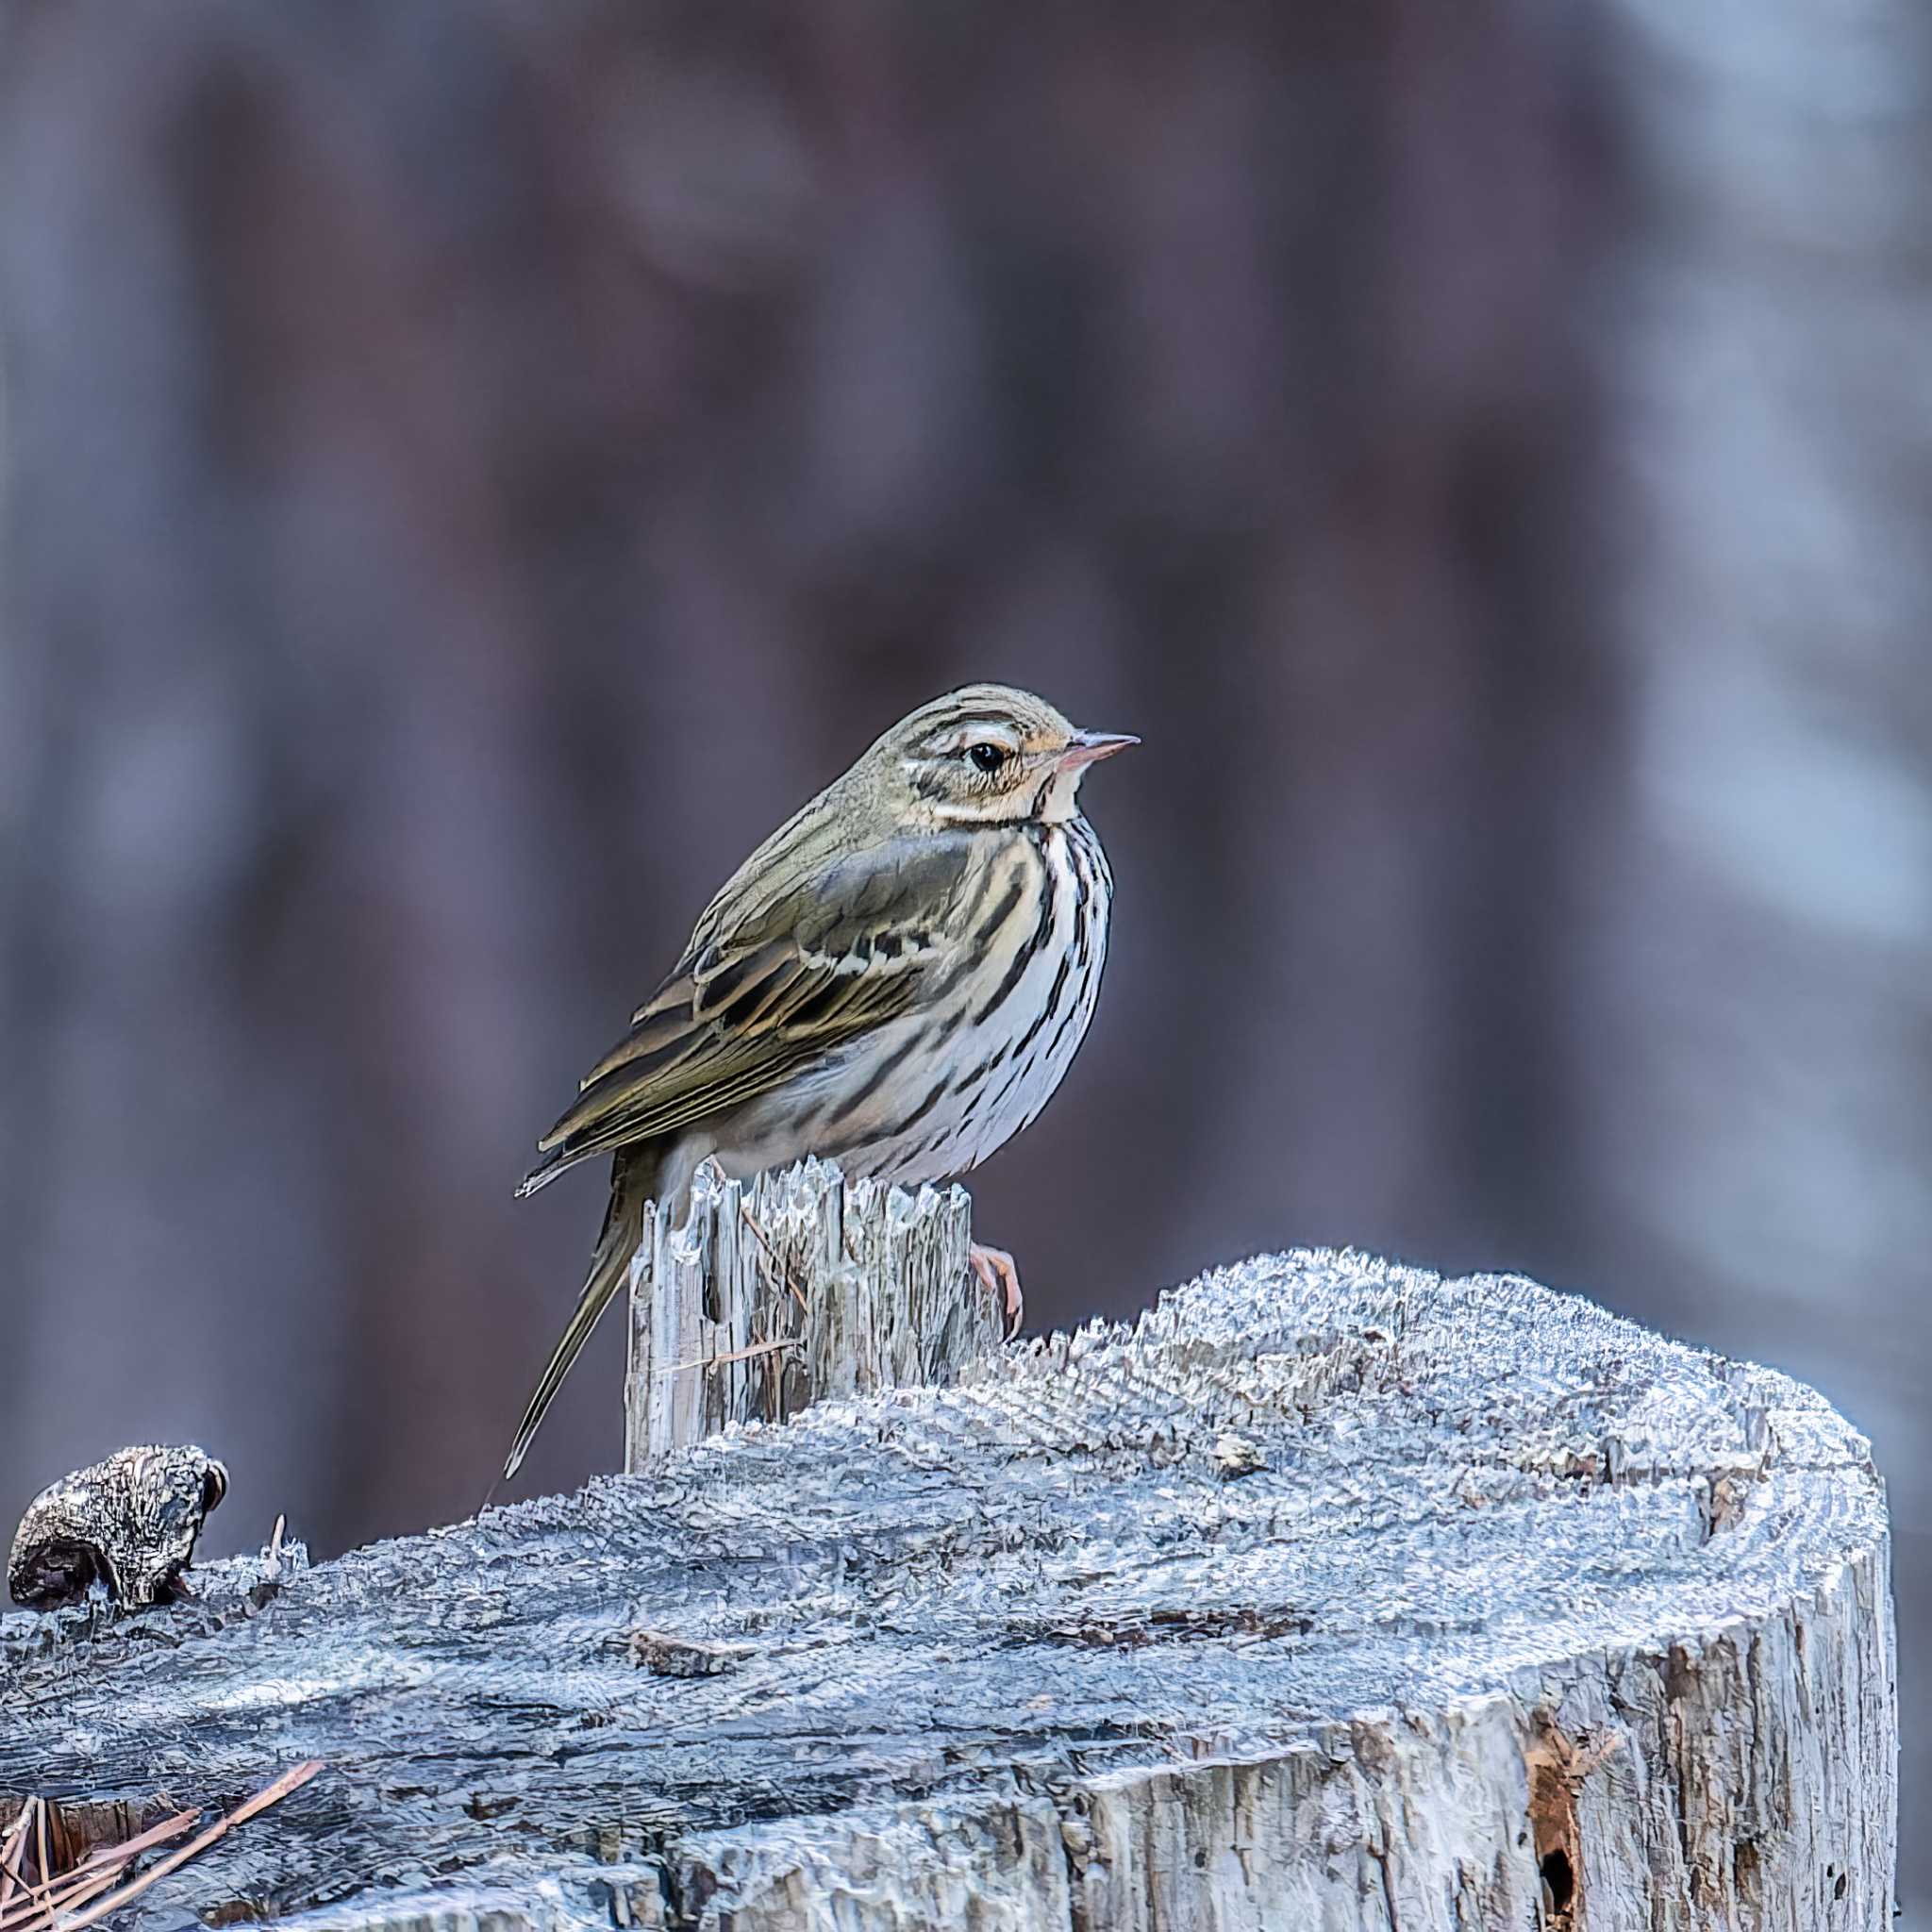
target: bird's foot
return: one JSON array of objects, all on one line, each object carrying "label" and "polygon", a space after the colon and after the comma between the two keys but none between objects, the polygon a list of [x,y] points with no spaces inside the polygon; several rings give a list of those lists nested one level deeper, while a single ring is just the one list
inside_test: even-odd
[{"label": "bird's foot", "polygon": [[971,1264],[981,1281],[1001,1305],[1007,1322],[1007,1340],[1018,1335],[1024,1309],[1024,1297],[1014,1258],[1008,1252],[974,1242],[970,1251]]}]

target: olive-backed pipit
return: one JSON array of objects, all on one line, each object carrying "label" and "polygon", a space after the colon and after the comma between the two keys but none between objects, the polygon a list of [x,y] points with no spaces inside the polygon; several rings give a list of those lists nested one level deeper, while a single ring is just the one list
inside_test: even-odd
[{"label": "olive-backed pipit", "polygon": [[[613,1154],[610,1202],[579,1302],[521,1419],[504,1474],[513,1475],[558,1388],[625,1275],[648,1199],[681,1204],[695,1168],[708,1158],[737,1178],[818,1154],[855,1174],[913,1185],[970,1170],[1037,1116],[1060,1082],[1091,1018],[1107,946],[1112,874],[1075,797],[1086,766],[1138,741],[1077,729],[1045,701],[1016,689],[980,683],[916,709],[756,850],[705,909],[675,971],[633,1017],[630,1031],[583,1079],[578,1097],[538,1144],[544,1158],[518,1191],[530,1194],[577,1159]],[[1017,1321],[1019,1282],[1009,1256],[976,1247],[974,1264]]]}]

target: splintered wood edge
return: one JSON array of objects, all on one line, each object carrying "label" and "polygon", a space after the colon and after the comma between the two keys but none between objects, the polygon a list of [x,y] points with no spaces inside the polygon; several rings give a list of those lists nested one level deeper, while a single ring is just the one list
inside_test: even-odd
[{"label": "splintered wood edge", "polygon": [[943,1384],[1002,1345],[1002,1324],[989,1295],[970,1269],[971,1202],[963,1188],[903,1190],[866,1180],[846,1181],[834,1165],[811,1160],[741,1183],[725,1179],[708,1164],[694,1177],[687,1217],[676,1224],[653,1203],[631,1270],[625,1402],[625,1470],[652,1468],[731,1423],[785,1421],[819,1401],[895,1387]]}]

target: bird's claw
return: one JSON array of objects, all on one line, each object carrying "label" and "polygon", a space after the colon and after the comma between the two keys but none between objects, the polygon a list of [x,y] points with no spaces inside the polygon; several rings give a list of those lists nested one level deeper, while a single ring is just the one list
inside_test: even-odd
[{"label": "bird's claw", "polygon": [[1007,1324],[1006,1339],[1009,1341],[1019,1334],[1024,1309],[1024,1297],[1014,1258],[1008,1252],[974,1243],[970,1251],[971,1264],[983,1284],[1001,1305]]}]

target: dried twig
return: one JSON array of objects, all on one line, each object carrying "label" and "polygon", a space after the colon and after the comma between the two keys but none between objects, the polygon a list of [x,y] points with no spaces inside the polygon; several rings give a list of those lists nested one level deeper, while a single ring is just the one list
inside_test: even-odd
[{"label": "dried twig", "polygon": [[25,1799],[4,1840],[0,1840],[0,1914],[4,1911],[17,1885],[23,1882],[20,1868],[24,1857],[33,1812],[42,1801],[36,1796],[31,1795]]},{"label": "dried twig", "polygon": [[[119,1844],[96,1846],[73,1871],[58,1875],[44,1872],[0,1908],[0,1932],[38,1932],[53,1924],[61,1912],[87,1901],[114,1883],[123,1869],[143,1851],[192,1827],[199,1814],[189,1810]],[[35,1796],[26,1803],[45,1811],[48,1801]]]},{"label": "dried twig", "polygon": [[230,1829],[275,1805],[315,1776],[324,1767],[322,1759],[310,1759],[292,1768],[187,1843],[167,1855],[151,1868],[77,1915],[61,1921],[60,1932],[78,1932],[121,1907],[163,1876],[197,1856]]},{"label": "dried twig", "polygon": [[67,1911],[88,1903],[113,1885],[125,1866],[118,1863],[89,1871],[77,1869],[46,1889],[38,1888],[18,1899],[7,1923],[10,1932],[47,1932],[60,1924]]},{"label": "dried twig", "polygon": [[759,1357],[784,1349],[802,1346],[803,1337],[782,1337],[716,1356],[668,1365],[657,1372],[661,1376],[668,1376],[692,1369],[712,1368]]},{"label": "dried twig", "polygon": [[200,1814],[192,1809],[186,1809],[150,1827],[136,1837],[112,1845],[98,1845],[74,1869],[77,1874],[107,1862],[119,1864],[127,1862],[142,1852],[179,1836],[196,1824]]},{"label": "dried twig", "polygon": [[[275,1804],[322,1770],[322,1760],[310,1760],[293,1768],[139,1875],[124,1881],[125,1871],[142,1853],[177,1838],[192,1827],[200,1814],[192,1810],[182,1811],[117,1844],[96,1846],[81,1862],[57,1879],[45,1866],[48,1805],[39,1797],[28,1798],[7,1838],[13,1850],[0,1855],[0,1867],[7,1874],[8,1891],[0,1894],[0,1932],[77,1932],[117,1910],[161,1877],[189,1861],[231,1828]],[[25,1850],[29,1807],[37,1820],[42,1867],[36,1885],[11,1895],[19,1874],[9,1862]]]},{"label": "dried twig", "polygon": [[778,1254],[774,1244],[747,1208],[741,1207],[740,1213],[742,1223],[751,1232],[774,1265],[779,1270],[784,1285],[793,1296],[802,1312],[808,1312],[808,1304],[805,1293],[790,1267]]}]

